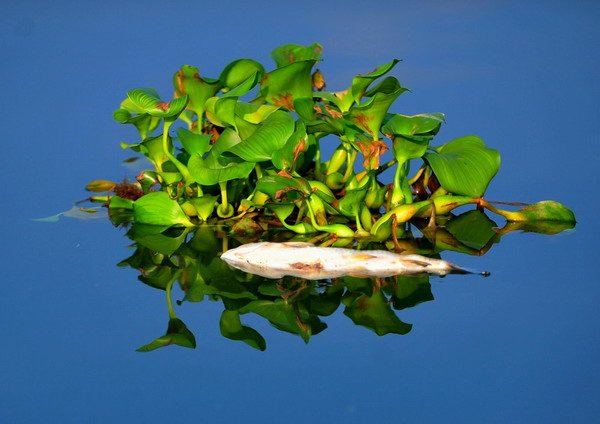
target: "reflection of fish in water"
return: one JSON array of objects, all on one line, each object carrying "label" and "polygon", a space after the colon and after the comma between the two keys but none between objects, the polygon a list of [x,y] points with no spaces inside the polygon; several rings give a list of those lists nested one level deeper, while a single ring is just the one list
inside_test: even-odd
[{"label": "reflection of fish in water", "polygon": [[[402,255],[383,250],[361,251],[349,249],[329,247],[318,247],[310,243],[294,242],[276,243],[272,242],[249,243],[234,249],[229,250],[222,254],[221,258],[233,267],[268,278],[280,278],[287,275],[311,279],[324,279],[340,277],[346,275],[376,277],[385,277],[395,275],[433,274],[444,275],[451,273],[472,273],[450,262],[418,255]],[[480,273],[485,276],[490,273]]]}]

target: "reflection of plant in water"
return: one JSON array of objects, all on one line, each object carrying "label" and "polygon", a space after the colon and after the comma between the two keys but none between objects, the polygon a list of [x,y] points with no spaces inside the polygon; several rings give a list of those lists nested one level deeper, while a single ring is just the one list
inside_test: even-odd
[{"label": "reflection of plant in water", "polygon": [[[140,270],[139,280],[145,284],[167,292],[169,323],[166,334],[138,350],[147,351],[171,344],[195,348],[195,337],[176,315],[171,299],[173,286],[176,282],[185,294],[179,302],[200,302],[207,299],[222,302],[224,309],[220,319],[220,329],[223,336],[230,339],[242,341],[257,349],[264,350],[267,344],[261,334],[242,323],[243,315],[251,313],[266,319],[274,328],[300,336],[305,342],[328,327],[321,319],[332,314],[342,306],[344,314],[356,324],[366,327],[379,335],[408,333],[412,326],[400,320],[395,312],[433,299],[428,276],[397,276],[385,278],[366,278],[347,276],[328,281],[311,281],[293,277],[270,279],[242,272],[227,265],[219,256],[222,251],[248,239],[223,227],[171,228],[140,224],[133,224],[126,235],[135,241],[135,252],[119,264]],[[473,255],[481,255],[500,240],[501,234],[509,232],[511,228],[496,229],[496,224],[479,211],[473,210],[451,219],[434,229],[428,228],[426,219],[421,224],[422,237],[415,237],[408,228],[403,233],[404,237],[388,243],[391,248],[395,246],[406,252],[435,256],[442,250],[451,250]],[[311,241],[288,232],[271,233],[269,238],[281,241],[289,239]],[[381,243],[363,242],[356,247],[362,249],[381,249]],[[544,227],[544,232],[553,232]]]},{"label": "reflection of plant in water", "polygon": [[[331,244],[352,244],[352,238],[368,238],[382,242],[396,236],[403,224],[411,219],[446,215],[461,205],[474,204],[517,222],[562,221],[572,225],[576,221],[571,211],[557,202],[544,201],[514,212],[501,210],[482,198],[487,187],[500,168],[500,154],[475,136],[466,136],[435,146],[431,144],[446,118],[440,112],[410,116],[390,112],[391,106],[406,90],[395,77],[387,75],[400,61],[395,60],[353,78],[349,87],[342,91],[328,93],[322,72],[314,68],[321,59],[321,45],[308,46],[284,45],[271,52],[277,68],[267,73],[262,64],[250,59],[239,59],[227,65],[216,79],[201,76],[196,67],[184,66],[174,74],[175,97],[170,101],[164,102],[154,89],[132,89],[113,116],[119,123],[134,125],[140,135],[139,143],[121,145],[145,156],[155,168],[139,174],[136,191],[116,184],[109,196],[97,196],[96,200],[108,203],[111,209],[131,210],[130,219],[137,223],[171,226],[189,226],[230,220],[250,232],[263,231],[265,220],[270,220],[298,234],[321,232],[329,235]],[[380,174],[388,169],[393,170],[393,183],[386,185],[380,181]],[[95,182],[87,186],[92,191],[105,192],[108,185]],[[328,142],[333,153],[330,158],[322,157]],[[391,151],[393,158],[381,164],[385,151]],[[411,165],[416,172],[410,177]],[[178,121],[185,127],[173,126]]]}]

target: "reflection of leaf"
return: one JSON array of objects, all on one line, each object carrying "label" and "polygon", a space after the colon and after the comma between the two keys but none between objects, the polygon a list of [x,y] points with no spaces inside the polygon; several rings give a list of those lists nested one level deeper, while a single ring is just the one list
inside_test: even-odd
[{"label": "reflection of leaf", "polygon": [[443,188],[455,194],[473,197],[479,197],[483,195],[489,183],[499,170],[500,164],[500,155],[498,151],[487,147],[481,139],[475,136],[464,136],[449,142],[437,148],[435,152],[426,153],[423,157],[429,164]]},{"label": "reflection of leaf", "polygon": [[445,225],[445,229],[464,245],[477,250],[482,249],[497,233],[493,230],[497,225],[482,212],[477,210],[471,210],[449,220]]},{"label": "reflection of leaf", "polygon": [[156,339],[150,343],[137,349],[140,352],[146,352],[170,345],[174,344],[189,348],[196,348],[196,341],[194,336],[180,319],[176,318],[171,318],[169,321],[168,328],[166,334]]},{"label": "reflection of leaf", "polygon": [[295,312],[292,306],[281,299],[276,299],[275,301],[265,300],[256,300],[249,303],[238,311],[242,314],[252,312],[265,318],[274,326],[280,330],[300,335],[306,343],[312,334],[310,323],[302,322]]},{"label": "reflection of leaf", "polygon": [[237,340],[242,341],[247,344],[256,349],[263,351],[266,349],[266,341],[257,331],[247,326],[243,326],[240,320],[239,313],[236,311],[224,310],[220,319],[220,329],[223,336],[232,340]]},{"label": "reflection of leaf", "polygon": [[364,295],[359,296],[349,305],[344,309],[344,314],[350,318],[355,324],[363,326],[373,331],[380,336],[390,333],[401,334],[407,334],[411,329],[413,325],[402,322],[396,315],[390,307],[382,291],[379,290],[374,292],[371,297]]},{"label": "reflection of leaf", "polygon": [[429,281],[429,276],[396,276],[396,283],[394,286],[394,291],[392,297],[392,302],[394,309],[399,310],[415,306],[420,303],[433,300],[434,299]]},{"label": "reflection of leaf", "polygon": [[184,242],[188,231],[178,231],[178,234],[171,236],[171,234],[166,235],[165,231],[168,227],[135,223],[128,232],[128,237],[134,239],[137,243],[163,254],[169,255],[176,251],[179,246]]}]

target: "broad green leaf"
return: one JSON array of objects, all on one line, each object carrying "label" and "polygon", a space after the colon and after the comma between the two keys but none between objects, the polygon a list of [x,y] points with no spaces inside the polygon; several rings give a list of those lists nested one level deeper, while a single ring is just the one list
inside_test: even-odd
[{"label": "broad green leaf", "polygon": [[250,123],[255,124],[259,124],[263,122],[272,114],[281,108],[277,106],[267,105],[262,105],[238,101],[236,105],[235,111],[235,115],[240,118]]},{"label": "broad green leaf", "polygon": [[345,195],[339,201],[337,208],[344,216],[351,217],[356,217],[362,207],[364,198],[366,197],[367,191],[371,184],[372,175],[371,173],[363,177],[356,188],[352,189],[347,189]]},{"label": "broad green leaf", "polygon": [[206,194],[203,195],[205,196],[193,198],[189,200],[196,210],[198,215],[202,222],[206,222],[211,216],[215,208],[216,203],[218,197]]},{"label": "broad green leaf", "polygon": [[303,123],[299,121],[295,132],[289,137],[284,146],[272,153],[271,159],[276,168],[281,169],[293,170],[297,161],[302,153],[307,149],[307,140],[308,136],[306,133],[306,128]]},{"label": "broad green leaf", "polygon": [[364,104],[353,106],[345,116],[351,122],[371,135],[375,140],[379,139],[379,131],[388,110],[398,96],[408,90],[405,88],[400,88],[395,91],[390,93],[378,92]]},{"label": "broad green leaf", "polygon": [[294,131],[294,118],[288,113],[281,111],[276,111],[270,115],[254,133],[248,138],[232,147],[230,151],[246,161],[255,162],[270,160],[273,152],[283,147],[288,139]]},{"label": "broad green leaf", "polygon": [[228,64],[222,71],[219,77],[219,80],[224,87],[230,90],[238,86],[249,79],[253,74],[258,74],[259,78],[265,74],[265,69],[260,63],[251,59],[238,59]]},{"label": "broad green leaf", "polygon": [[170,226],[174,225],[191,226],[193,225],[186,216],[177,202],[171,199],[167,193],[162,192],[152,192],[140,198],[133,203],[133,208],[135,223]]},{"label": "broad green leaf", "polygon": [[449,142],[437,148],[435,152],[426,153],[423,157],[432,169],[443,188],[452,193],[472,197],[479,197],[483,195],[489,183],[499,170],[500,164],[500,155],[498,151],[487,147],[481,139],[475,136],[465,136]]},{"label": "broad green leaf", "polygon": [[177,98],[189,97],[189,103],[186,107],[193,111],[198,117],[202,117],[206,100],[215,95],[222,86],[219,80],[206,78],[201,78],[199,74],[198,68],[192,66],[184,65],[179,71],[174,74],[173,81]]},{"label": "broad green leaf", "polygon": [[315,59],[295,62],[270,72],[264,76],[261,82],[261,88],[260,92],[266,101],[276,106],[281,106],[291,111],[294,111],[294,100],[299,98],[312,97],[313,93],[311,69],[316,62]]},{"label": "broad green leaf", "polygon": [[252,162],[243,162],[239,163],[231,162],[224,165],[220,163],[218,157],[212,151],[205,160],[201,155],[197,154],[192,155],[188,162],[188,169],[193,178],[200,184],[208,186],[235,179],[247,177],[254,168],[255,164]]},{"label": "broad green leaf", "polygon": [[274,200],[278,200],[286,193],[290,191],[296,191],[305,196],[309,196],[312,192],[309,182],[303,178],[299,177],[287,177],[279,175],[267,175],[260,179],[257,183],[256,189],[270,196]]},{"label": "broad green leaf", "polygon": [[395,59],[391,62],[378,67],[369,73],[364,75],[359,75],[353,78],[352,85],[350,92],[354,101],[359,102],[362,98],[370,84],[375,80],[390,71],[400,60]]},{"label": "broad green leaf", "polygon": [[411,136],[418,135],[434,135],[438,132],[441,125],[445,120],[444,114],[440,113],[434,113],[430,114],[420,114],[412,116],[407,116],[399,114],[391,114],[386,117],[386,121],[383,127],[382,132],[391,138],[395,135]]},{"label": "broad green leaf", "polygon": [[525,207],[517,211],[512,212],[497,210],[493,210],[494,212],[499,213],[504,216],[510,221],[560,221],[564,222],[575,223],[576,219],[574,213],[565,206],[558,202],[552,201],[541,201]]},{"label": "broad green leaf", "polygon": [[192,348],[196,348],[196,341],[193,334],[179,318],[171,318],[169,321],[168,328],[166,334],[156,339],[150,343],[137,349],[140,352],[146,352],[170,345],[175,344],[183,347]]},{"label": "broad green leaf", "polygon": [[[366,91],[364,95],[366,97],[372,97],[376,94],[381,92],[387,94],[394,92],[401,88],[401,84],[397,78],[389,76],[375,86]],[[406,89],[407,92],[411,90]]]},{"label": "broad green leaf", "polygon": [[235,87],[225,93],[222,97],[227,97],[229,96],[234,97],[238,97],[242,96],[246,94],[253,88],[258,84],[262,75],[257,72],[251,75],[244,81]]},{"label": "broad green leaf", "polygon": [[410,116],[395,114],[386,116],[387,121],[382,128],[382,132],[388,137],[393,139],[393,149],[394,155],[398,160],[400,164],[408,160],[417,159],[421,157],[426,153],[429,143],[437,132],[444,121],[444,115],[440,113],[425,114]]},{"label": "broad green leaf", "polygon": [[168,161],[168,158],[163,149],[162,136],[150,137],[139,143],[130,145],[121,142],[121,147],[124,149],[129,148],[137,153],[141,153],[158,168],[161,168],[164,163]]},{"label": "broad green leaf", "polygon": [[240,320],[239,313],[238,311],[223,310],[220,320],[220,326],[221,334],[228,339],[241,341],[256,349],[263,351],[266,349],[266,341],[257,331],[247,326],[243,326]]},{"label": "broad green leaf", "polygon": [[130,90],[127,94],[132,103],[149,115],[157,117],[171,117],[178,116],[183,111],[187,104],[189,96],[185,95],[174,99],[170,102],[165,102],[161,101],[155,90],[147,88],[141,88],[139,89]]},{"label": "broad green leaf", "polygon": [[142,141],[156,129],[160,121],[160,118],[154,117],[141,111],[141,114],[133,116],[130,110],[122,108],[116,110],[113,114],[113,118],[118,122],[124,124],[130,124],[134,125],[140,134]]},{"label": "broad green leaf", "polygon": [[290,44],[284,45],[277,48],[272,51],[271,56],[274,60],[278,68],[280,68],[292,63],[299,61],[304,61],[308,60],[319,61],[322,53],[322,45],[315,43],[309,46],[305,46]]},{"label": "broad green leaf", "polygon": [[187,153],[191,155],[198,153],[198,154],[203,155],[210,149],[210,144],[212,136],[210,135],[197,134],[193,133],[185,128],[181,127],[176,130],[177,136],[180,142]]},{"label": "broad green leaf", "polygon": [[133,207],[133,201],[129,199],[124,199],[118,196],[110,196],[109,208],[114,209],[132,209]]},{"label": "broad green leaf", "polygon": [[226,128],[221,134],[213,146],[211,150],[211,154],[220,154],[228,151],[236,145],[242,141],[239,135],[231,128]]},{"label": "broad green leaf", "polygon": [[294,100],[294,108],[298,116],[302,119],[310,122],[317,119],[316,112],[314,108],[315,104],[313,98],[307,98],[298,98]]}]

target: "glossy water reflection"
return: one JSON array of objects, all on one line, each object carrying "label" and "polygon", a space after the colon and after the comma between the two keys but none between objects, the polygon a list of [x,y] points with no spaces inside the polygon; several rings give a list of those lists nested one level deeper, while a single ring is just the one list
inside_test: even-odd
[{"label": "glossy water reflection", "polygon": [[[267,278],[234,268],[220,258],[222,252],[248,241],[248,236],[222,227],[202,226],[195,228],[171,228],[138,224],[133,224],[125,234],[133,241],[134,253],[118,265],[140,271],[139,281],[155,289],[165,290],[169,321],[166,333],[137,350],[148,351],[173,344],[190,348],[197,347],[194,334],[178,316],[172,301],[171,287],[177,283],[185,295],[176,303],[213,301],[222,303],[222,311],[219,321],[220,333],[226,338],[243,342],[256,349],[265,350],[267,345],[265,338],[256,330],[242,323],[242,318],[247,314],[253,314],[262,318],[278,330],[296,335],[306,342],[327,328],[326,318],[339,310],[355,324],[366,328],[381,336],[388,334],[406,334],[411,331],[412,325],[402,320],[400,311],[434,299],[429,275],[396,275],[383,278],[370,278],[352,274],[326,280],[308,280],[294,276]],[[416,221],[415,235],[406,226],[403,238],[390,241],[388,246],[402,252],[440,257],[441,251],[448,250],[473,255],[482,255],[501,240],[502,235],[520,227],[509,224],[500,229],[480,210],[471,210],[445,221],[442,226]],[[308,240],[306,236],[293,235],[287,232],[276,232],[268,234],[255,234],[250,240],[269,238],[277,240]],[[564,224],[547,222],[544,226],[527,229],[547,233],[556,233],[564,228]],[[386,248],[386,244],[364,241],[354,247],[363,251]],[[124,216],[113,210],[112,219],[121,225]]]}]

